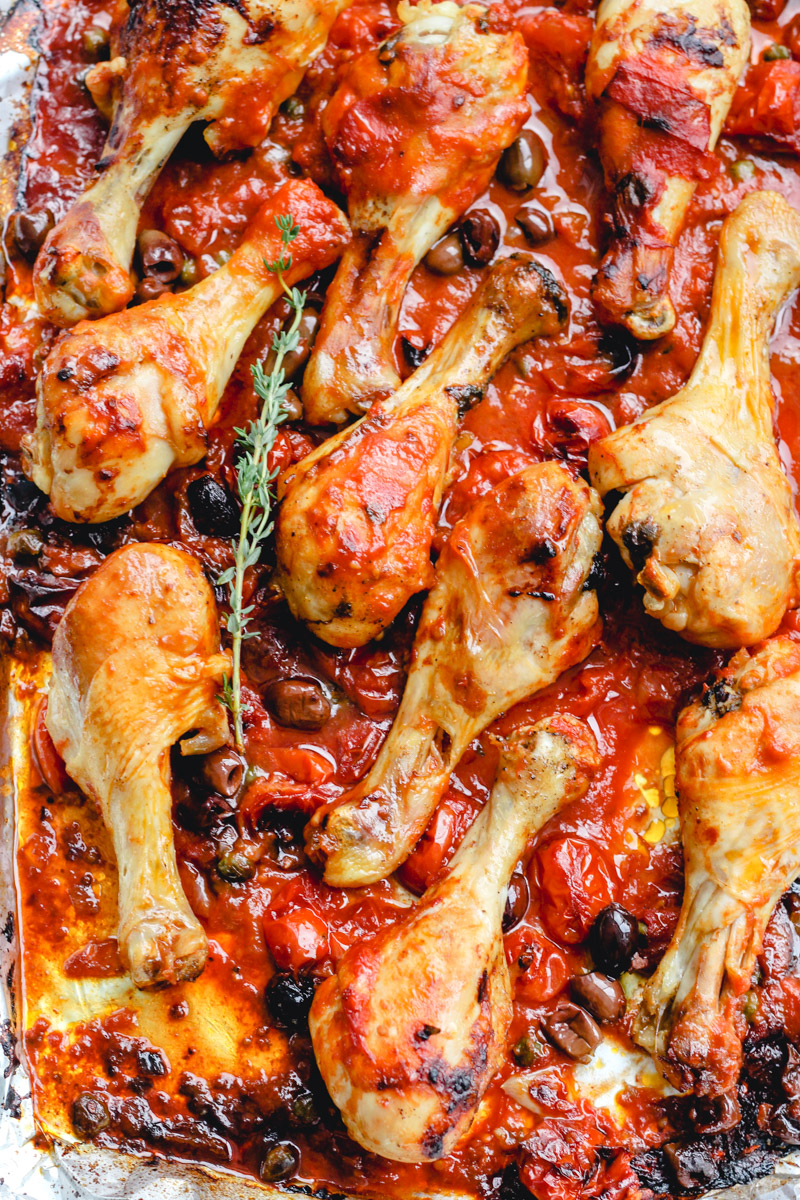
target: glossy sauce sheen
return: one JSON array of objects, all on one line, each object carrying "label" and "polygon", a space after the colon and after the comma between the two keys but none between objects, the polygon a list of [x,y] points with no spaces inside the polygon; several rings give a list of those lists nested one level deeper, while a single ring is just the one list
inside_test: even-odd
[{"label": "glossy sauce sheen", "polygon": [[[636,1153],[669,1137],[669,1117],[646,1086],[624,1092],[625,1136],[604,1113],[549,1089],[538,1117],[507,1098],[500,1085],[519,1069],[510,1054],[487,1095],[470,1137],[458,1152],[436,1164],[409,1168],[368,1155],[346,1137],[315,1073],[309,1040],[274,1027],[263,994],[275,967],[309,967],[324,975],[352,943],[382,927],[408,901],[391,882],[348,893],[322,885],[304,860],[300,832],[308,813],[362,777],[374,759],[399,701],[419,603],[403,613],[380,644],[343,652],[309,641],[268,587],[268,570],[249,581],[259,614],[259,634],[245,649],[248,758],[271,780],[250,785],[235,821],[210,811],[195,783],[184,777],[175,784],[176,843],[186,895],[208,930],[212,954],[201,980],[147,998],[126,988],[116,956],[113,855],[100,819],[73,794],[52,799],[45,743],[39,751],[50,789],[34,768],[21,803],[19,872],[28,1022],[26,1045],[46,1126],[68,1130],[69,1103],[83,1089],[106,1095],[115,1120],[97,1141],[223,1164],[254,1174],[271,1142],[289,1139],[300,1153],[294,1183],[322,1184],[334,1191],[399,1197],[429,1188],[491,1196],[521,1143],[535,1134],[529,1177],[541,1200],[622,1194],[631,1180],[624,1156],[597,1170],[591,1146],[603,1143]],[[532,55],[532,128],[548,148],[548,166],[537,189],[520,198],[495,181],[474,207],[489,210],[501,227],[500,253],[531,249],[514,218],[521,204],[538,203],[551,214],[556,236],[531,252],[564,280],[572,304],[568,330],[517,350],[463,422],[440,523],[439,544],[474,499],[531,462],[564,455],[585,470],[587,430],[627,422],[681,387],[693,365],[707,318],[720,224],[750,189],[775,188],[800,207],[800,171],[791,157],[763,157],[746,141],[721,140],[718,172],[700,184],[676,255],[671,292],[679,318],[673,334],[642,348],[597,326],[588,291],[603,248],[606,195],[589,137],[553,107],[547,76]],[[616,900],[648,927],[643,967],[655,964],[674,930],[682,891],[681,853],[665,787],[676,711],[721,657],[687,645],[647,619],[612,547],[600,596],[606,622],[603,641],[584,663],[498,721],[495,733],[561,709],[586,718],[596,734],[604,762],[587,795],[546,827],[529,858],[530,905],[505,940],[517,999],[510,1047],[553,1009],[573,973],[592,966],[584,938],[599,909]],[[270,140],[249,155],[218,164],[191,132],[148,199],[141,227],[166,230],[206,275],[235,247],[256,210],[290,173],[290,150],[307,167],[320,159],[311,106],[278,114]],[[85,184],[102,149],[103,126],[75,77],[88,62],[80,40],[87,25],[109,26],[110,10],[97,0],[60,4],[44,5],[34,136],[24,168],[20,208],[50,207],[57,219]],[[249,365],[264,356],[285,311],[278,304],[256,328],[240,360],[211,436],[206,466],[175,472],[137,509],[118,537],[181,542],[214,574],[231,561],[229,542],[197,533],[189,514],[185,486],[208,470],[233,488],[233,430],[256,415]],[[401,883],[418,894],[436,877],[488,795],[498,758],[488,733],[471,745],[419,846],[400,872]],[[0,319],[0,436],[7,480],[14,474],[20,434],[33,423],[32,376],[52,331],[5,308]],[[403,305],[399,333],[419,349],[438,342],[481,279],[479,269],[439,278],[420,266]],[[771,349],[780,451],[794,488],[800,480],[800,319],[794,299],[782,312]],[[330,89],[337,66],[397,27],[391,4],[359,2],[336,21],[330,43],[299,92]],[[332,716],[320,731],[284,728],[270,715],[262,697],[271,680],[295,677],[320,680],[332,701]],[[49,521],[46,566],[66,592],[40,620],[45,633],[79,581],[100,562],[104,547]],[[792,979],[765,987],[754,1025],[800,1029],[800,989]],[[250,881],[222,881],[214,865],[235,840],[237,829],[264,851]],[[78,1024],[73,1038],[62,1030],[83,1012],[59,1002],[60,972],[95,997],[104,1016]],[[300,459],[321,436],[296,424],[280,432],[274,459],[281,467]],[[536,1062],[556,1083],[567,1061],[539,1037]],[[577,37],[589,35],[592,16],[568,4],[564,19]],[[563,1139],[555,1157],[572,1171],[547,1174],[549,1135]],[[781,28],[755,24],[753,60]],[[736,183],[727,168],[744,157],[756,166],[748,181]],[[511,3],[512,20],[524,32],[537,7]],[[30,696],[42,682],[38,667],[29,664],[22,675]],[[316,1122],[297,1116],[308,1094],[315,1098]],[[15,286],[25,292],[28,268],[14,260]],[[397,367],[409,370],[398,339]],[[626,1043],[624,1019],[614,1035]]]}]

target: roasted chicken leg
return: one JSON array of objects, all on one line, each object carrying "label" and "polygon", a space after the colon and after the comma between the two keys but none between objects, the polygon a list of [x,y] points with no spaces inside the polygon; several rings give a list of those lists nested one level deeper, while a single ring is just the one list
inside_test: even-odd
[{"label": "roasted chicken leg", "polygon": [[654,340],[674,327],[675,313],[669,295],[669,275],[675,246],[698,181],[707,173],[707,154],[714,149],[749,54],[750,16],[746,0],[680,0],[666,5],[662,0],[601,0],[586,69],[586,93],[595,101],[599,135],[599,149],[607,187],[612,194],[611,245],[601,264],[592,294],[603,318],[626,326],[637,338]]},{"label": "roasted chicken leg", "polygon": [[33,283],[41,312],[57,325],[71,325],[84,318],[96,318],[123,308],[134,295],[130,272],[140,208],[167,159],[192,121],[210,121],[204,136],[216,154],[257,145],[266,135],[277,107],[295,91],[309,62],[323,49],[334,18],[351,0],[241,0],[235,4],[209,0],[200,5],[183,0],[139,0],[131,9],[121,35],[117,59],[93,69],[97,75],[113,74],[121,79],[121,92],[99,168],[102,176],[76,202],[49,235],[37,259]]},{"label": "roasted chicken leg", "polygon": [[770,383],[769,338],[776,312],[787,295],[800,283],[800,216],[775,192],[751,193],[723,225],[709,328],[693,373],[682,391],[590,448],[589,463],[592,480],[602,495],[615,491],[627,492],[608,521],[608,529],[645,591],[644,606],[651,615],[690,641],[714,647],[750,645],[775,632],[788,606],[797,604],[800,539],[792,495],[777,454],[772,426],[774,399]]},{"label": "roasted chicken leg", "polygon": [[597,597],[588,583],[593,561],[601,543],[600,504],[594,492],[558,462],[537,464],[508,479],[479,501],[455,527],[438,561],[434,585],[423,608],[402,703],[381,752],[366,778],[337,803],[317,811],[306,830],[308,853],[324,866],[326,881],[336,886],[357,886],[386,877],[407,857],[420,837],[467,745],[503,712],[556,679],[568,667],[584,659],[600,634]]},{"label": "roasted chicken leg", "polygon": [[502,151],[512,142],[530,112],[526,97],[527,53],[521,34],[492,31],[492,11],[479,4],[434,3],[424,0],[414,7],[402,0],[397,9],[403,27],[380,47],[353,60],[323,114],[323,131],[349,205],[349,214],[356,236],[344,256],[326,298],[322,324],[304,377],[303,396],[306,420],[312,423],[342,423],[350,413],[363,413],[375,399],[390,395],[400,384],[394,360],[394,344],[402,299],[415,266],[440,236],[486,187]]},{"label": "roasted chicken leg", "polygon": [[325,442],[285,475],[280,486],[283,498],[276,525],[277,578],[293,613],[329,644],[345,647],[361,646],[386,628],[413,594],[430,586],[432,575],[430,549],[460,408],[474,402],[508,353],[530,337],[556,333],[565,323],[568,310],[564,291],[547,269],[521,255],[496,262],[470,303],[426,362],[387,400],[376,401],[367,417]]},{"label": "roasted chicken leg", "polygon": [[55,513],[69,521],[103,522],[124,513],[147,496],[173,466],[193,465],[205,455],[207,430],[249,332],[282,292],[277,276],[267,268],[283,253],[276,217],[290,213],[301,230],[292,247],[292,266],[285,275],[286,284],[295,283],[335,260],[348,238],[348,226],[339,209],[310,182],[289,182],[261,207],[239,248],[224,267],[186,292],[162,297],[98,322],[84,323],[61,337],[48,357],[37,382],[37,424],[26,446],[26,466],[35,483],[50,496]]},{"label": "roasted chicken leg", "polygon": [[502,748],[498,775],[489,800],[462,842],[445,875],[400,922],[350,949],[316,994],[310,1016],[312,1040],[319,1069],[352,1137],[368,1150],[393,1160],[419,1162],[447,1156],[470,1126],[481,1099],[502,1058],[511,1017],[511,995],[502,937],[502,921],[509,879],[530,838],[559,808],[586,791],[587,773],[596,766],[597,752],[591,732],[575,717],[559,716],[514,732]]},{"label": "roasted chicken leg", "polygon": [[634,1037],[646,1049],[661,1056],[671,1078],[681,1090],[693,1089],[699,1094],[718,1095],[737,1085],[745,1024],[742,1010],[767,922],[780,897],[800,872],[800,645],[780,635],[767,642],[752,657],[742,649],[698,700],[683,710],[678,721],[676,759],[685,864],[685,890],[679,923],[669,948],[645,989],[634,1027]]},{"label": "roasted chicken leg", "polygon": [[173,845],[169,749],[189,730],[193,734],[180,745],[184,754],[208,753],[227,742],[228,719],[216,696],[229,659],[219,652],[219,629],[213,593],[197,561],[184,552],[159,544],[134,544],[116,551],[79,589],[66,608],[53,642],[53,669],[46,715],[46,725],[72,779],[98,804],[113,839],[119,874],[119,953],[136,986],[146,988],[193,979],[204,969],[208,941],[181,888]]}]

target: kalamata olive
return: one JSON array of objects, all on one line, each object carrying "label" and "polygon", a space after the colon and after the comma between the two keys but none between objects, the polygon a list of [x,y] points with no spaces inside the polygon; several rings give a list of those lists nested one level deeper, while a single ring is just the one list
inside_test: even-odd
[{"label": "kalamata olive", "polygon": [[518,137],[503,153],[498,164],[497,175],[501,182],[510,189],[517,192],[524,192],[533,188],[539,183],[547,164],[547,151],[540,137],[533,130],[525,129]]},{"label": "kalamata olive", "polygon": [[450,233],[433,246],[426,256],[424,261],[429,270],[439,275],[448,276],[456,274],[465,267],[464,258],[461,240],[457,234]]},{"label": "kalamata olive", "polygon": [[291,387],[287,392],[283,402],[283,408],[286,415],[285,419],[291,422],[303,420],[304,410],[302,401],[296,391]]},{"label": "kalamata olive", "polygon": [[82,1092],[74,1101],[71,1108],[71,1118],[73,1127],[78,1135],[83,1138],[92,1138],[107,1128],[110,1123],[110,1116],[108,1108],[104,1100],[96,1094],[91,1092]]},{"label": "kalamata olive", "polygon": [[554,227],[552,218],[548,211],[538,204],[529,204],[520,208],[516,215],[515,220],[522,230],[529,243],[533,245],[540,245],[550,240],[554,235]]},{"label": "kalamata olive", "polygon": [[513,874],[509,884],[502,924],[503,933],[506,933],[513,929],[522,920],[526,913],[530,902],[530,893],[526,875],[520,871]]},{"label": "kalamata olive", "polygon": [[12,508],[17,512],[22,513],[27,512],[40,500],[45,499],[44,493],[30,480],[23,475],[19,475],[7,484],[4,493],[4,497]]},{"label": "kalamata olive", "polygon": [[[292,379],[309,358],[320,322],[320,315],[315,309],[306,307],[300,319],[297,330],[298,336],[298,342],[297,349],[285,355],[282,363],[285,379]],[[270,374],[274,367],[276,359],[275,352],[271,349],[264,362],[264,370],[266,374]]]},{"label": "kalamata olive", "polygon": [[262,1159],[259,1171],[260,1179],[265,1182],[275,1182],[286,1179],[295,1173],[299,1164],[299,1153],[297,1149],[292,1143],[283,1141],[275,1144],[268,1148]]},{"label": "kalamata olive", "polygon": [[32,529],[22,529],[14,531],[8,535],[6,548],[10,558],[15,561],[36,558],[40,553],[44,545],[44,538],[38,530]]},{"label": "kalamata olive", "polygon": [[488,264],[496,253],[500,239],[500,227],[493,215],[487,209],[476,209],[466,215],[460,223],[459,230],[464,258],[470,266],[480,267]]},{"label": "kalamata olive", "polygon": [[224,797],[231,798],[239,792],[244,778],[245,763],[243,758],[235,749],[225,746],[205,756],[198,762],[198,773],[205,784],[213,791]]},{"label": "kalamata olive", "polygon": [[156,278],[165,283],[171,283],[179,277],[184,265],[184,254],[177,242],[164,232],[152,229],[142,231],[138,239],[138,247],[144,276]]},{"label": "kalamata olive", "polygon": [[266,689],[265,700],[271,712],[280,724],[289,727],[308,730],[318,730],[327,722],[331,713],[331,706],[320,685],[316,681],[305,679],[286,679],[273,682]]},{"label": "kalamata olive", "polygon": [[187,485],[186,494],[193,522],[198,532],[207,536],[232,537],[238,532],[240,519],[237,505],[231,493],[209,474],[192,481]]},{"label": "kalamata olive", "polygon": [[600,1030],[590,1015],[584,1009],[573,1003],[564,1001],[560,1003],[554,1011],[542,1020],[542,1029],[554,1045],[575,1060],[585,1062],[602,1039]]},{"label": "kalamata olive", "polygon": [[14,212],[11,217],[9,223],[9,230],[19,252],[28,262],[34,262],[48,234],[55,224],[52,212],[45,208]]},{"label": "kalamata olive", "polygon": [[600,1023],[613,1023],[621,1017],[625,1010],[625,995],[618,981],[596,971],[573,977],[570,982],[570,995],[575,1002],[583,1007]]},{"label": "kalamata olive", "polygon": [[617,977],[629,968],[639,940],[638,925],[631,913],[619,904],[612,903],[600,912],[594,922],[589,934],[589,945],[595,966],[607,975]]},{"label": "kalamata olive", "polygon": [[685,1144],[671,1143],[664,1146],[664,1154],[674,1173],[678,1183],[682,1188],[689,1189],[705,1188],[715,1180],[718,1172],[709,1146],[699,1142]]},{"label": "kalamata olive", "polygon": [[90,25],[83,31],[82,42],[84,53],[90,58],[97,61],[109,57],[109,32],[99,25]]},{"label": "kalamata olive", "polygon": [[786,6],[787,0],[748,0],[749,5],[752,17],[757,20],[768,22],[777,20]]},{"label": "kalamata olive", "polygon": [[800,1055],[793,1045],[789,1044],[787,1048],[787,1059],[781,1073],[781,1084],[787,1096],[791,1099],[800,1098]]},{"label": "kalamata olive", "polygon": [[287,971],[279,971],[270,979],[265,992],[266,1005],[275,1022],[288,1029],[306,1033],[308,1025],[308,1017],[314,997],[317,980],[312,976],[305,973],[294,974]]},{"label": "kalamata olive", "polygon": [[697,1134],[707,1135],[720,1133],[734,1128],[741,1121],[741,1112],[736,1091],[735,1089],[715,1097],[699,1096],[693,1098],[688,1113],[690,1123]]},{"label": "kalamata olive", "polygon": [[170,291],[170,285],[165,281],[153,276],[147,276],[138,281],[135,293],[136,299],[142,303],[156,299],[160,296]]},{"label": "kalamata olive", "polygon": [[769,1128],[771,1133],[785,1143],[791,1145],[800,1145],[800,1100],[793,1100],[774,1108],[769,1121]]}]

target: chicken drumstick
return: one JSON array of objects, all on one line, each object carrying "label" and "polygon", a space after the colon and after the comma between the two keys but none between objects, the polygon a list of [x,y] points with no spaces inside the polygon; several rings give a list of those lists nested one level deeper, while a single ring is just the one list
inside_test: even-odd
[{"label": "chicken drumstick", "polygon": [[509,879],[529,840],[555,812],[586,791],[588,774],[598,763],[592,732],[574,717],[557,716],[513,733],[502,747],[498,775],[488,803],[469,830],[444,876],[398,923],[348,950],[337,970],[316,992],[309,1023],[318,1067],[352,1137],[366,1149],[393,1160],[418,1162],[445,1157],[471,1125],[478,1105],[501,1060],[512,1015],[510,985],[502,941],[502,921]]},{"label": "chicken drumstick", "polygon": [[683,710],[678,721],[676,757],[685,862],[685,890],[679,923],[670,946],[645,989],[634,1027],[634,1037],[645,1049],[661,1056],[669,1076],[682,1091],[692,1088],[699,1094],[720,1095],[736,1085],[741,1065],[745,1023],[742,1011],[767,922],[782,894],[800,873],[800,646],[786,636],[776,636],[751,656],[742,649],[700,699]]},{"label": "chicken drumstick", "polygon": [[112,836],[119,870],[119,953],[136,987],[145,988],[194,979],[204,968],[208,949],[206,935],[189,906],[180,883],[173,842],[170,749],[189,729],[194,733],[180,745],[184,754],[208,753],[224,744],[228,736],[227,716],[216,696],[229,659],[219,652],[218,623],[213,593],[197,561],[186,553],[161,544],[136,544],[119,549],[81,586],[67,606],[53,642],[53,670],[46,715],[47,728],[71,778],[98,804]]},{"label": "chicken drumstick", "polygon": [[324,865],[326,882],[337,886],[359,886],[388,876],[410,854],[447,786],[451,774],[469,743],[503,712],[552,681],[588,654],[600,635],[597,598],[588,581],[601,542],[600,505],[595,493],[556,462],[538,464],[508,479],[479,501],[455,527],[438,561],[434,586],[423,609],[401,706],[375,764],[365,779],[337,803],[317,811],[306,829],[308,853]]},{"label": "chicken drumstick", "polygon": [[599,147],[607,187],[612,194],[612,244],[601,264],[592,294],[603,318],[624,325],[639,339],[656,339],[674,328],[675,314],[668,292],[673,252],[697,183],[704,176],[707,153],[714,149],[749,54],[751,14],[744,0],[601,0],[586,69],[586,92],[595,101],[600,136]]},{"label": "chicken drumstick", "polygon": [[350,413],[363,413],[375,399],[389,395],[401,384],[394,362],[394,344],[402,299],[413,269],[440,236],[487,186],[502,151],[512,142],[530,112],[525,95],[528,56],[520,33],[493,33],[491,8],[425,0],[414,7],[402,0],[397,13],[404,25],[385,44],[354,59],[323,114],[323,132],[349,202],[349,214],[356,236],[344,256],[326,298],[321,328],[303,382],[305,418],[311,423],[342,423]]},{"label": "chicken drumstick", "polygon": [[723,225],[709,328],[688,384],[677,394],[590,448],[589,463],[592,480],[602,495],[618,490],[626,493],[608,521],[608,529],[643,588],[646,611],[691,642],[722,648],[753,644],[775,632],[788,606],[797,604],[800,536],[790,488],[780,464],[772,428],[774,400],[770,382],[769,339],[776,312],[787,295],[800,283],[800,216],[775,192],[751,193]]},{"label": "chicken drumstick", "polygon": [[290,213],[301,230],[292,247],[292,264],[284,278],[289,286],[335,260],[350,235],[343,213],[310,182],[289,182],[262,206],[239,247],[225,266],[186,292],[161,297],[97,322],[85,322],[62,336],[49,355],[37,383],[37,427],[26,443],[26,468],[37,485],[50,496],[55,513],[69,521],[103,522],[124,513],[145,498],[173,467],[197,463],[206,452],[206,433],[246,339],[259,319],[282,293],[280,282],[267,266],[282,255],[281,236],[275,218]]},{"label": "chicken drumstick", "polygon": [[553,334],[564,326],[568,310],[564,291],[547,270],[525,256],[513,256],[496,262],[470,303],[426,362],[389,399],[376,401],[367,417],[329,439],[284,475],[280,488],[284,496],[276,524],[277,577],[293,613],[326,642],[343,648],[363,645],[387,627],[414,593],[431,586],[430,548],[461,405],[475,401],[511,349],[534,336]]},{"label": "chicken drumstick", "polygon": [[34,273],[35,294],[42,313],[57,325],[69,325],[120,310],[132,299],[133,286],[130,273],[140,209],[157,176],[186,130],[195,120],[211,121],[203,136],[216,154],[257,145],[265,137],[278,106],[295,91],[309,62],[322,50],[335,17],[351,0],[237,0],[236,4],[207,0],[202,5],[185,0],[140,0],[130,8],[115,61],[93,69],[99,76],[121,73],[121,94],[100,164],[101,178],[80,197],[50,233],[38,257]]}]

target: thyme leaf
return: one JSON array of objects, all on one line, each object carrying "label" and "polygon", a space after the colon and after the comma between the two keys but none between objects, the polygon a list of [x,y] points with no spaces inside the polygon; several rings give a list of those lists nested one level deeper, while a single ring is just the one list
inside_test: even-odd
[{"label": "thyme leaf", "polygon": [[290,386],[285,377],[283,366],[285,358],[298,348],[300,320],[304,309],[306,295],[297,288],[289,288],[283,276],[292,266],[291,244],[301,232],[292,215],[276,216],[275,221],[281,235],[281,253],[275,261],[264,264],[267,270],[277,276],[294,316],[290,325],[273,336],[274,363],[268,375],[259,361],[252,366],[254,390],[263,404],[258,418],[247,427],[235,429],[240,455],[237,466],[237,485],[242,508],[238,538],[234,540],[235,564],[220,574],[216,583],[229,589],[230,614],[227,619],[227,630],[232,639],[232,674],[224,677],[219,698],[232,713],[237,750],[244,750],[241,702],[241,649],[243,641],[256,634],[249,627],[254,605],[243,605],[244,572],[259,561],[263,546],[273,529],[273,483],[278,471],[269,467],[269,455],[274,445],[279,426],[287,417],[286,397]]}]

